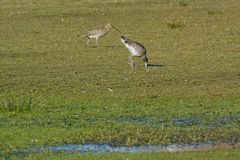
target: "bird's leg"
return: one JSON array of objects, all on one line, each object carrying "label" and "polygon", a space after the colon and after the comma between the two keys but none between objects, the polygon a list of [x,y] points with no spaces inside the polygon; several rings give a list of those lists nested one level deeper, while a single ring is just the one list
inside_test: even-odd
[{"label": "bird's leg", "polygon": [[89,46],[89,41],[90,39],[88,37],[87,42],[87,46]]},{"label": "bird's leg", "polygon": [[145,67],[149,67],[148,66],[147,62],[144,62]]},{"label": "bird's leg", "polygon": [[132,56],[131,54],[129,58],[131,66],[132,67],[136,66],[135,65],[132,58],[134,57]]},{"label": "bird's leg", "polygon": [[148,63],[146,62],[148,62],[148,58],[147,58],[146,54],[142,56],[141,57],[141,58],[144,63],[145,67],[148,67]]},{"label": "bird's leg", "polygon": [[96,38],[96,43],[99,48],[98,39],[99,38]]}]

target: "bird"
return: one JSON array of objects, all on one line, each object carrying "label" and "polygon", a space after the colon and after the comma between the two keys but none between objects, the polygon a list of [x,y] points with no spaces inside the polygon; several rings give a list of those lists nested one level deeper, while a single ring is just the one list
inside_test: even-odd
[{"label": "bird", "polygon": [[109,33],[111,28],[113,28],[119,32],[121,33],[118,29],[109,23],[107,23],[107,24],[101,27],[98,27],[89,31],[88,31],[83,35],[82,36],[82,37],[87,38],[87,45],[89,45],[89,40],[92,39],[96,39],[96,43],[98,47],[99,46],[98,41],[98,39],[105,36]]},{"label": "bird", "polygon": [[122,36],[121,37],[121,41],[129,51],[131,53],[129,58],[131,65],[131,67],[134,67],[135,65],[133,61],[133,57],[136,56],[136,57],[140,57],[141,59],[144,63],[145,67],[148,67],[148,62],[147,51],[145,47],[141,44],[137,42],[131,40],[126,37]]}]

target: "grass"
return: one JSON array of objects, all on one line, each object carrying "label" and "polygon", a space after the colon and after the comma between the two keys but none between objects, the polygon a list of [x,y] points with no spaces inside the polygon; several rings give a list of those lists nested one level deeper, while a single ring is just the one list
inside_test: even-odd
[{"label": "grass", "polygon": [[2,94],[0,100],[1,98],[0,109],[3,112],[19,112],[30,111],[34,106],[31,96],[27,95],[26,95],[23,93],[18,93],[11,91],[13,92],[11,92],[7,94]]},{"label": "grass", "polygon": [[[13,1],[1,0],[0,5],[1,26],[0,33],[0,122],[1,129],[0,138],[0,149],[5,152],[15,148],[22,148],[31,146],[54,145],[70,143],[112,143],[118,145],[158,144],[179,143],[194,143],[211,141],[218,142],[227,141],[234,142],[239,141],[239,121],[235,120],[228,124],[212,128],[207,126],[218,123],[217,118],[227,116],[240,117],[240,90],[239,43],[240,39],[239,32],[240,22],[235,20],[239,17],[239,2],[232,0],[227,2],[214,0],[210,1],[178,1],[174,0],[157,2],[153,0],[143,1],[139,0],[123,1],[102,1],[97,2],[85,0],[81,1],[73,0],[67,2],[58,0],[50,1]],[[118,33],[113,31],[107,36],[99,40],[100,47],[86,47],[86,40],[78,37],[90,28],[107,23],[111,23],[123,32],[123,35],[140,42],[148,49],[149,63],[153,65],[146,70],[140,61],[136,59],[137,67],[132,69],[128,63],[128,50],[121,44]],[[199,116],[202,120],[201,124],[189,124],[185,126],[177,126],[172,123],[174,118],[185,118]],[[121,119],[132,119],[136,118],[150,118],[157,122],[167,122],[162,125],[155,126],[144,122],[135,122]],[[96,45],[93,40],[90,45]]]},{"label": "grass", "polygon": [[[56,155],[51,153],[39,154],[32,155],[28,157],[25,157],[26,160],[30,160],[47,159],[52,160],[50,159],[59,160],[67,159],[72,160],[82,160],[80,159],[87,160],[96,160],[94,159],[101,160],[110,160],[114,159],[119,160],[124,160],[128,159],[132,160],[136,160],[140,159],[145,160],[151,159],[156,160],[162,160],[166,159],[173,160],[189,160],[194,159],[215,160],[223,160],[227,159],[232,160],[237,160],[239,156],[239,148],[237,149],[222,149],[206,151],[196,152],[181,152],[173,154],[174,153],[147,153],[127,154],[122,154],[118,153],[110,154],[100,154],[96,155],[90,154],[69,154],[71,155],[61,154],[61,153]],[[18,159],[19,159],[19,157],[13,156],[12,158],[13,160]]]},{"label": "grass", "polygon": [[178,2],[180,6],[187,6],[187,2],[186,2],[183,0],[179,0],[179,2]]},{"label": "grass", "polygon": [[170,29],[172,29],[183,28],[184,26],[185,25],[181,22],[176,21],[172,20],[168,20],[167,25]]}]

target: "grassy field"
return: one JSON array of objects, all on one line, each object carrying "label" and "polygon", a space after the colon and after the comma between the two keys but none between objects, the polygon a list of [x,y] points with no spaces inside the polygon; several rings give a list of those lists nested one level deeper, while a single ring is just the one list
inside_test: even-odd
[{"label": "grassy field", "polygon": [[[0,149],[5,153],[11,155],[11,149],[35,146],[87,143],[106,143],[118,145],[163,144],[177,143],[234,142],[240,141],[240,29],[240,1],[232,0],[227,1],[221,0],[160,0],[107,0],[101,1],[83,0],[79,1],[49,0],[40,1],[34,0],[0,0],[0,129]],[[95,40],[90,41],[92,47],[86,46],[86,40],[78,37],[90,29],[110,22],[122,31],[124,36],[142,43],[148,49],[149,63],[153,65],[147,68],[136,58],[137,67],[132,69],[128,63],[129,52],[121,43],[119,33],[113,30],[105,37],[99,40],[100,47],[95,47]],[[181,122],[175,123],[179,118]]]}]

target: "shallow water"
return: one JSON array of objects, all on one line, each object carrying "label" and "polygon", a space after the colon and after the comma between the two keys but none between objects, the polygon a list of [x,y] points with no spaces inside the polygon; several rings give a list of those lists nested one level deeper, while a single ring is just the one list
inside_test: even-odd
[{"label": "shallow water", "polygon": [[81,154],[88,153],[97,154],[118,153],[129,153],[150,152],[174,152],[189,151],[193,151],[206,150],[214,148],[229,148],[233,147],[240,146],[240,143],[236,143],[234,144],[228,143],[214,144],[210,142],[209,143],[195,144],[182,144],[160,145],[152,145],[130,146],[114,146],[107,144],[71,144],[59,146],[46,146],[38,148],[34,148],[18,149],[14,150],[16,156],[17,155],[24,156],[28,155],[26,153],[30,154],[31,153],[40,153],[49,152],[54,153],[75,154]]},{"label": "shallow water", "polygon": [[[54,153],[75,154],[91,153],[95,154],[118,153],[128,153],[151,152],[171,152],[190,151],[205,150],[215,148],[228,148],[238,146],[240,146],[240,143],[234,143],[236,144],[229,143],[225,143],[215,144],[210,141],[208,143],[196,144],[181,144],[159,145],[150,145],[128,146],[116,146],[108,144],[71,144],[56,146],[48,146],[36,147],[21,149],[17,149],[13,150],[13,154],[20,156],[27,156],[32,153],[39,153],[50,152]],[[149,125],[153,127],[162,127],[170,125],[173,125],[178,127],[191,126],[195,125],[196,126],[211,128],[230,126],[240,128],[240,117],[228,116],[217,117],[209,120],[197,117],[183,117],[175,118],[171,120],[165,120],[145,117],[141,118],[135,118],[123,117],[121,116],[113,120],[114,122],[125,123],[132,123],[136,124],[143,123]],[[89,122],[94,123],[99,120],[94,118],[89,120]]]}]

